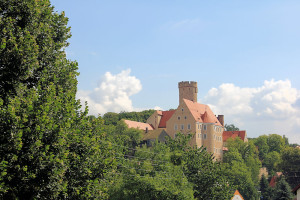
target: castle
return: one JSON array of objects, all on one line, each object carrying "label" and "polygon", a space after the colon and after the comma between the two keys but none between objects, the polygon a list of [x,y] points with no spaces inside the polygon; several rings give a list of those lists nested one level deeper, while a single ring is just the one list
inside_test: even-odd
[{"label": "castle", "polygon": [[202,146],[206,148],[208,152],[212,153],[214,155],[215,159],[222,160],[223,154],[223,143],[224,121],[224,115],[215,116],[214,114],[208,105],[197,103],[197,92],[198,94],[197,82],[189,81],[183,81],[178,83],[179,93],[179,104],[176,110],[164,111],[155,111],[148,119],[146,123],[135,122],[127,120],[124,122],[131,128],[139,128],[145,130],[145,138],[154,140],[166,135],[174,139],[179,131],[184,134],[194,134],[189,144],[198,148]]}]

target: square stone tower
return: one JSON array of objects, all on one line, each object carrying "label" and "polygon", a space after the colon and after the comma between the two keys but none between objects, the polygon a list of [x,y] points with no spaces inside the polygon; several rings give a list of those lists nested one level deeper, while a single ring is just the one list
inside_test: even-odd
[{"label": "square stone tower", "polygon": [[179,104],[180,106],[183,100],[184,99],[191,100],[189,101],[197,102],[197,92],[198,94],[197,82],[191,81],[183,81],[178,83],[179,93]]}]

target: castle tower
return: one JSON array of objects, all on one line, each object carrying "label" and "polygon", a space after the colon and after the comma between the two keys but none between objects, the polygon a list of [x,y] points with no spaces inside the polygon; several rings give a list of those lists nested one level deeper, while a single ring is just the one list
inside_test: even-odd
[{"label": "castle tower", "polygon": [[184,98],[185,99],[190,100],[194,102],[197,102],[197,92],[198,94],[197,82],[191,81],[183,81],[178,83],[179,93],[179,104],[181,104]]}]

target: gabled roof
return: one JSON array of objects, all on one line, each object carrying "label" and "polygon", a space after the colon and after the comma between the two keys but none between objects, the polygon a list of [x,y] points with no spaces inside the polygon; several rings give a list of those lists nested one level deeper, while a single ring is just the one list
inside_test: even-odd
[{"label": "gabled roof", "polygon": [[158,138],[160,135],[161,134],[164,132],[167,134],[164,129],[155,129],[157,130],[152,130],[145,134],[143,138],[143,140],[155,139],[159,139]]},{"label": "gabled roof", "polygon": [[240,194],[238,190],[236,190],[234,194],[234,195],[231,200],[244,200],[244,199],[241,194]]},{"label": "gabled roof", "polygon": [[226,142],[227,139],[231,138],[235,139],[233,138],[239,137],[244,141],[245,141],[246,135],[246,131],[244,130],[242,131],[224,131],[222,137],[223,135],[223,142]]},{"label": "gabled roof", "polygon": [[219,126],[223,126],[221,124],[208,105],[206,105],[195,102],[185,99],[183,99],[184,102],[187,106],[194,118],[197,122],[208,123],[212,123]]},{"label": "gabled roof", "polygon": [[162,116],[159,124],[158,128],[166,128],[166,123],[172,116],[175,112],[177,110],[172,110],[168,111],[160,111]]},{"label": "gabled roof", "polygon": [[148,130],[153,130],[153,128],[150,124],[146,123],[138,122],[129,120],[125,120],[123,121],[127,124],[128,128],[135,128],[143,130],[147,130],[145,129],[148,128]]}]

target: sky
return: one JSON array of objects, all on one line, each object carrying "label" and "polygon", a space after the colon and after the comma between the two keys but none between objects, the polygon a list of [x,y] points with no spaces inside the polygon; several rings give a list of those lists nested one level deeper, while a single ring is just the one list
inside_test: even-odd
[{"label": "sky", "polygon": [[191,0],[185,1],[170,0],[160,1],[114,1],[88,0],[84,1],[74,0],[51,0],[55,11],[60,12],[64,11],[69,20],[72,36],[69,40],[70,45],[66,50],[68,59],[77,61],[79,70],[77,98],[88,102],[89,113],[95,115],[102,115],[107,112],[138,111],[149,109],[160,109],[165,110],[177,108],[179,102],[178,87],[178,81],[198,81],[198,102],[209,105],[216,115],[225,114],[225,124],[234,124],[242,130],[246,130],[248,137],[257,137],[261,135],[274,133],[288,137],[290,143],[300,143],[300,6],[300,1],[281,0],[223,1],[196,1]]}]

